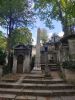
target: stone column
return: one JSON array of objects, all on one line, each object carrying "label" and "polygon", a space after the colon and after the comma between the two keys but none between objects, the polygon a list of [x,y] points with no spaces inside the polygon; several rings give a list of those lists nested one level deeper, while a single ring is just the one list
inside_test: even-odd
[{"label": "stone column", "polygon": [[12,72],[15,73],[17,72],[17,59],[15,55],[13,58],[13,67]]},{"label": "stone column", "polygon": [[37,33],[37,39],[36,52],[36,56],[35,61],[35,65],[34,69],[38,70],[36,69],[41,70],[40,63],[40,28],[38,28]]}]

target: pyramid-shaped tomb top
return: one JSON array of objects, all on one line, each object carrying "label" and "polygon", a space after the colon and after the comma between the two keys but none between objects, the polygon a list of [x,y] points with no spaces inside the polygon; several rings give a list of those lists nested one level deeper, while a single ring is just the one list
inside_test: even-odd
[{"label": "pyramid-shaped tomb top", "polygon": [[21,55],[26,55],[31,54],[31,46],[29,45],[20,44],[16,46],[15,45],[14,52],[14,53],[16,56]]},{"label": "pyramid-shaped tomb top", "polygon": [[27,49],[25,50],[31,49],[31,46],[30,45],[18,44],[20,45],[16,45],[14,49]]}]

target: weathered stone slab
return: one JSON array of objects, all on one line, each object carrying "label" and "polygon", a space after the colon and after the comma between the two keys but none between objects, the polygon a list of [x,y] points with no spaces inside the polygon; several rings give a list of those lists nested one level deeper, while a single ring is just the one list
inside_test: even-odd
[{"label": "weathered stone slab", "polygon": [[62,98],[62,100],[75,100],[75,96],[65,96],[60,98]]},{"label": "weathered stone slab", "polygon": [[37,96],[37,100],[48,100],[48,97],[41,97]]},{"label": "weathered stone slab", "polygon": [[[16,96],[17,95],[9,94],[0,94],[0,98],[8,99],[14,99]],[[0,100],[1,100],[2,99],[0,99]]]},{"label": "weathered stone slab", "polygon": [[69,53],[71,54],[75,54],[75,39],[70,39],[68,40],[69,44]]},{"label": "weathered stone slab", "polygon": [[8,89],[2,88],[0,88],[0,93],[5,94],[5,93],[8,94],[18,94],[22,92],[22,89],[13,89],[9,88],[11,89],[6,88]]},{"label": "weathered stone slab", "polygon": [[16,83],[18,84],[13,83],[15,84],[11,83],[5,83],[1,84],[0,82],[0,87],[4,89],[4,88],[9,89],[13,89],[11,88],[16,89],[22,89],[20,88],[29,89],[36,89],[41,90],[39,89],[44,90],[58,90],[59,88],[59,90],[67,88],[65,89],[75,89],[75,86],[73,85],[62,83],[55,84],[57,83],[54,84],[50,83],[52,84],[47,83],[49,84],[45,83],[46,84],[42,83],[43,81],[42,82],[38,84],[34,83],[22,83],[20,84]]},{"label": "weathered stone slab", "polygon": [[51,98],[47,100],[62,100],[61,97],[49,97]]},{"label": "weathered stone slab", "polygon": [[41,79],[42,78],[38,79],[37,78],[27,79],[22,79],[24,80],[21,82],[25,83],[40,83],[44,84],[47,83],[51,84],[55,84],[58,83],[56,84],[61,83],[65,83],[65,81],[61,79],[49,79],[44,77]]},{"label": "weathered stone slab", "polygon": [[17,96],[15,100],[36,100],[36,97],[34,96]]}]

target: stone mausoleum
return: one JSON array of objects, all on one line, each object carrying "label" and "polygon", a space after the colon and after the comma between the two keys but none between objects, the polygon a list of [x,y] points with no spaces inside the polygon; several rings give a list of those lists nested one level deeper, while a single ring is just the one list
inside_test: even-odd
[{"label": "stone mausoleum", "polygon": [[61,50],[60,48],[61,52],[60,50],[61,58],[62,62],[67,61],[75,61],[75,34],[71,34],[71,35],[66,36],[60,39],[61,43]]},{"label": "stone mausoleum", "polygon": [[[42,46],[41,47],[41,62],[43,65],[45,61],[46,63],[46,60],[47,60],[47,64],[51,64],[54,63],[52,64],[59,62],[60,58],[59,51],[60,53],[59,49],[60,43],[60,37],[58,35],[54,34],[51,38],[51,40],[50,40]],[[47,58],[45,59],[44,59],[42,58]],[[46,54],[44,53],[47,52]],[[46,56],[47,56],[48,57],[46,57]]]},{"label": "stone mausoleum", "polygon": [[22,73],[26,72],[26,73],[30,72],[31,68],[30,64],[31,60],[31,57],[32,47],[29,45],[20,44],[18,45],[14,48],[13,63],[13,73]]},{"label": "stone mausoleum", "polygon": [[[57,35],[54,34],[51,38],[51,40],[50,40],[42,46],[41,47],[41,66],[45,65],[43,64],[48,64],[49,67],[51,65],[52,67],[52,64],[61,64],[66,61],[75,61],[75,34],[71,34],[67,36],[64,36],[61,38]],[[47,50],[44,49],[47,47]],[[46,52],[48,53],[45,53]]]}]

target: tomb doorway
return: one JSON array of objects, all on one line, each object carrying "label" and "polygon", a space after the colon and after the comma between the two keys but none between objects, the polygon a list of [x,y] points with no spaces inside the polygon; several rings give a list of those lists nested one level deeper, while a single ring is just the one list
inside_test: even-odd
[{"label": "tomb doorway", "polygon": [[23,63],[24,59],[23,55],[19,55],[17,59],[17,73],[23,73]]}]

